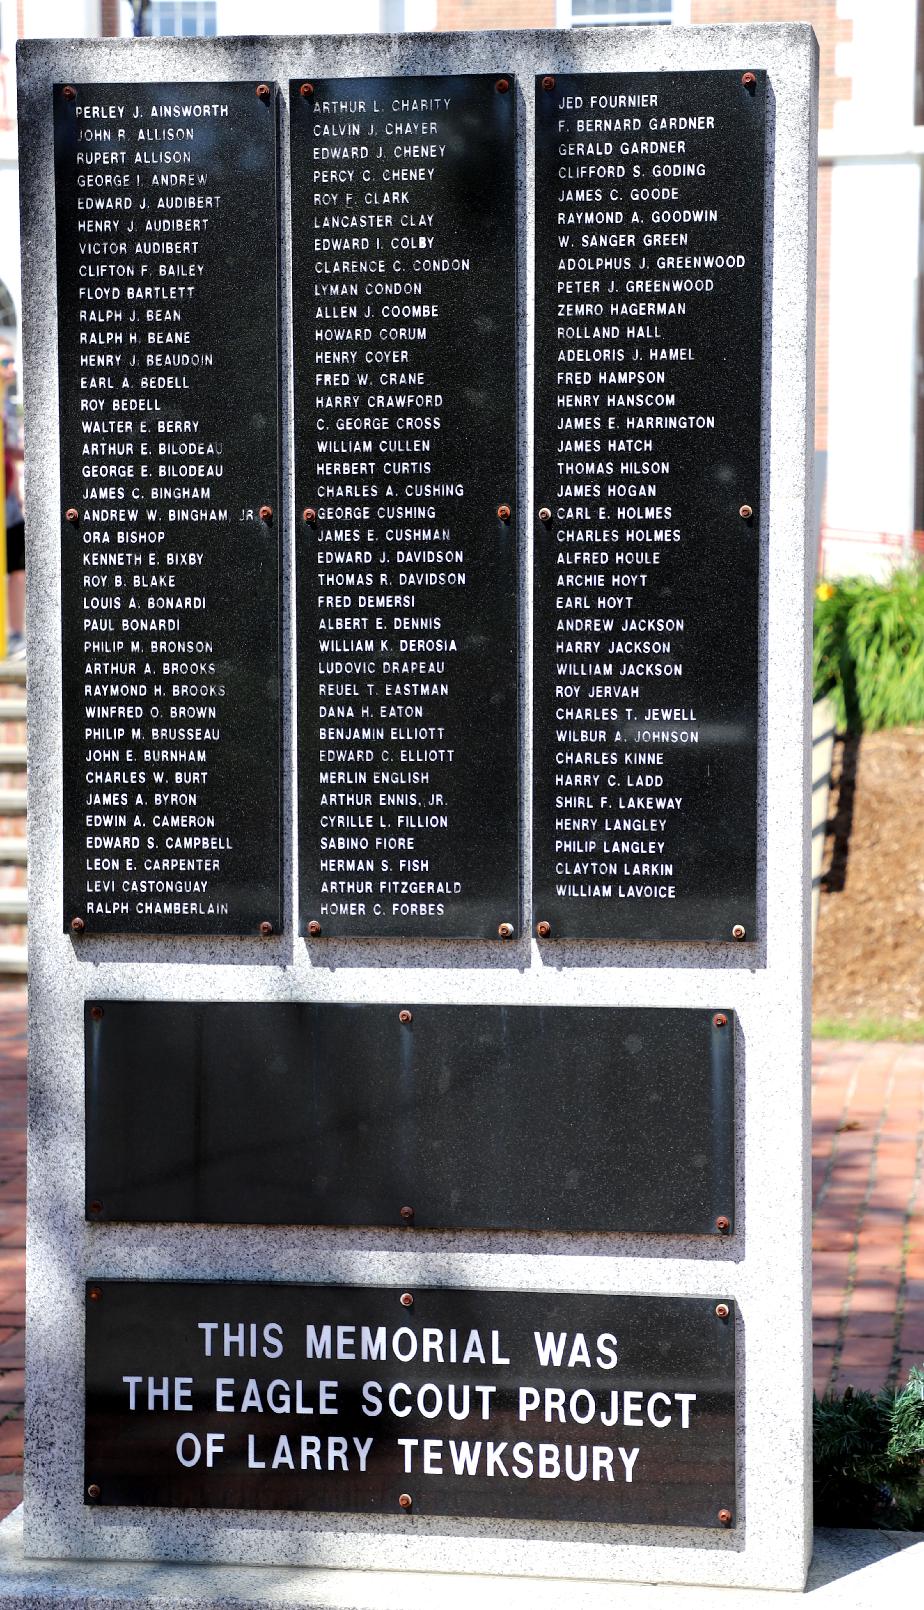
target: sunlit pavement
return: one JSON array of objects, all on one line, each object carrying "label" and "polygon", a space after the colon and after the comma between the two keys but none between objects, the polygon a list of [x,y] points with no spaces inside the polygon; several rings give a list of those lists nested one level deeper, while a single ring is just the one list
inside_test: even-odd
[{"label": "sunlit pavement", "polygon": [[[924,1045],[866,1044],[816,1041],[813,1050],[813,1310],[815,1387],[820,1393],[829,1385],[877,1390],[887,1381],[903,1383],[912,1362],[924,1363],[924,1099]],[[25,994],[18,992],[0,997],[0,1518],[16,1506],[21,1496],[24,1354],[26,1041]]]}]

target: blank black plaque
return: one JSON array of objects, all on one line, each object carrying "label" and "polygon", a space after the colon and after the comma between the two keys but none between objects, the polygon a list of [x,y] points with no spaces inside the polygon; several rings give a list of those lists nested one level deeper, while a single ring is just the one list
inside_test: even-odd
[{"label": "blank black plaque", "polygon": [[519,930],[517,708],[515,94],[496,75],[314,80],[312,94],[291,83],[298,690],[300,929],[314,936],[510,937]]},{"label": "blank black plaque", "polygon": [[[328,1510],[383,1514],[408,1525],[398,1498],[409,1496],[411,1513],[710,1527],[735,1524],[734,1306],[714,1299],[413,1288],[404,1307],[401,1288],[106,1280],[87,1286],[85,1474],[86,1501],[109,1505]],[[544,1397],[549,1390],[563,1392],[564,1421]],[[536,1332],[544,1350],[550,1344],[560,1363],[540,1364]],[[225,1323],[244,1345],[224,1354]],[[148,1382],[170,1395],[148,1408]],[[206,1437],[221,1436],[206,1467]],[[221,1377],[224,1408],[215,1407]],[[322,1381],[329,1383],[321,1416]]]},{"label": "blank black plaque", "polygon": [[255,82],[82,84],[54,89],[61,468],[64,821],[64,925],[86,932],[242,934],[281,924],[280,831],[279,501],[277,455],[277,263],[275,95],[258,96]]},{"label": "blank black plaque", "polygon": [[715,1234],[719,1218],[733,1223],[733,1015],[702,1010],[411,1005],[411,1022],[401,1023],[397,1005],[105,1002],[85,1008],[87,1217],[94,1220],[401,1225],[407,1207],[417,1228],[612,1230]]},{"label": "blank black plaque", "polygon": [[536,360],[533,918],[545,936],[717,942],[756,938],[757,712],[765,74],[734,71],[556,75],[552,91],[536,84]]}]

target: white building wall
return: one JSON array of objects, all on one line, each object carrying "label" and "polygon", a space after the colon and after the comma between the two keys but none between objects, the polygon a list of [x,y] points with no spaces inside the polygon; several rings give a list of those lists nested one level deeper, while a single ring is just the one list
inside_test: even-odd
[{"label": "white building wall", "polygon": [[830,302],[829,399],[826,574],[870,570],[874,557],[858,544],[859,534],[887,534],[908,543],[913,527],[917,296],[920,171],[917,160],[867,162],[848,160],[836,163],[833,176]]},{"label": "white building wall", "polygon": [[882,574],[909,554],[914,524],[914,493],[921,162],[914,125],[916,0],[840,0],[838,14],[853,21],[853,39],[837,45],[836,70],[851,79],[851,98],[836,104],[833,131],[821,136],[821,153],[833,159],[829,355],[828,446],[823,569],[826,574]]}]

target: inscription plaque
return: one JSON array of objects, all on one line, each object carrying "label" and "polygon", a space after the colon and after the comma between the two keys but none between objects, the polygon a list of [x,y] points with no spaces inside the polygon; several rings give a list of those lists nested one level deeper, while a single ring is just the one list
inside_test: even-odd
[{"label": "inscription plaque", "polygon": [[300,909],[303,934],[510,938],[519,929],[517,766],[516,443],[514,95],[506,78],[450,76],[342,79],[291,84],[297,595]]},{"label": "inscription plaque", "polygon": [[226,1283],[97,1281],[87,1285],[85,1474],[87,1501],[101,1504],[353,1511],[388,1514],[492,1516],[714,1527],[735,1524],[734,1305],[713,1299],[494,1291]]},{"label": "inscription plaque", "polygon": [[765,73],[706,71],[569,75],[537,80],[535,574],[533,915],[542,936],[727,941],[755,937],[758,584]]},{"label": "inscription plaque", "polygon": [[733,1112],[734,1015],[703,1010],[414,1005],[404,1023],[396,1005],[104,1002],[85,1007],[87,1218],[113,1220],[402,1225],[429,1228],[605,1230],[716,1234],[734,1223]]},{"label": "inscription plaque", "polygon": [[242,934],[280,925],[280,745],[275,162],[275,99],[268,85],[221,83],[58,85],[54,89],[61,464],[64,776],[64,925],[78,931]]}]

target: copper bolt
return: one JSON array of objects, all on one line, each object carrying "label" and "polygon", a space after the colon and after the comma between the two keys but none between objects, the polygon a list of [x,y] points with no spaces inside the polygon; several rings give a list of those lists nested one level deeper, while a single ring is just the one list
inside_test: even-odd
[{"label": "copper bolt", "polygon": [[732,935],[733,939],[740,941],[744,939],[746,935],[746,931],[743,925],[739,924],[734,924],[732,931]]},{"label": "copper bolt", "polygon": [[265,920],[260,923],[259,928],[260,935],[265,938],[271,936],[273,932],[273,926],[270,922]]},{"label": "copper bolt", "polygon": [[100,1006],[96,1005],[91,1008],[90,1014],[92,1019],[98,1021],[102,1019],[104,1015],[104,1009]]},{"label": "copper bolt", "polygon": [[498,936],[502,939],[507,939],[512,937],[514,932],[513,925],[508,922],[501,922],[498,926]]},{"label": "copper bolt", "polygon": [[551,932],[551,925],[549,921],[541,920],[536,925],[536,933],[539,938],[546,938],[550,936]]},{"label": "copper bolt", "polygon": [[270,86],[264,82],[257,85],[255,93],[262,100],[267,100],[270,96]]},{"label": "copper bolt", "polygon": [[496,82],[496,91],[499,93],[504,94],[508,92],[510,87],[509,79],[505,77],[501,77]]},{"label": "copper bolt", "polygon": [[739,514],[742,519],[747,521],[751,519],[753,515],[753,509],[751,505],[747,504],[743,504],[739,509]]},{"label": "copper bolt", "polygon": [[98,1499],[100,1496],[101,1490],[99,1485],[95,1483],[91,1483],[87,1488],[87,1496],[93,1499]]},{"label": "copper bolt", "polygon": [[313,96],[315,92],[315,88],[313,83],[306,81],[300,86],[300,93],[302,97],[309,98]]},{"label": "copper bolt", "polygon": [[271,506],[267,505],[262,505],[258,511],[260,520],[265,523],[269,523],[272,519],[273,515],[273,510]]},{"label": "copper bolt", "polygon": [[65,512],[65,518],[68,523],[77,524],[79,520],[79,513],[77,509],[73,507],[69,507]]},{"label": "copper bolt", "polygon": [[317,513],[314,508],[308,507],[303,510],[302,518],[304,523],[311,525],[317,524]]},{"label": "copper bolt", "polygon": [[730,1510],[725,1507],[718,1512],[718,1519],[721,1525],[726,1526],[730,1526],[732,1519],[732,1514]]},{"label": "copper bolt", "polygon": [[400,1024],[410,1024],[413,1019],[413,1013],[408,1009],[401,1009],[398,1014]]},{"label": "copper bolt", "polygon": [[498,506],[497,513],[497,518],[503,522],[509,522],[511,515],[511,509],[509,505],[504,503]]},{"label": "copper bolt", "polygon": [[88,1290],[88,1296],[89,1300],[95,1302],[100,1300],[102,1294],[99,1288],[93,1287]]},{"label": "copper bolt", "polygon": [[542,89],[548,92],[554,90],[556,82],[555,76],[549,75],[545,75],[542,79]]},{"label": "copper bolt", "polygon": [[308,935],[311,937],[318,937],[321,933],[321,924],[317,920],[313,920],[308,923],[307,928]]},{"label": "copper bolt", "polygon": [[76,916],[71,919],[70,926],[71,930],[76,934],[82,933],[85,928],[85,922],[83,918]]},{"label": "copper bolt", "polygon": [[728,1318],[729,1314],[729,1307],[727,1303],[721,1302],[716,1305],[715,1310],[716,1316],[723,1320]]},{"label": "copper bolt", "polygon": [[718,1028],[726,1027],[727,1023],[727,1016],[722,1013],[716,1013],[713,1018],[713,1025]]},{"label": "copper bolt", "polygon": [[103,1210],[103,1204],[97,1200],[89,1202],[89,1211],[94,1214],[100,1214]]},{"label": "copper bolt", "polygon": [[545,523],[551,521],[552,515],[551,511],[548,507],[542,506],[538,512],[538,518],[540,522]]},{"label": "copper bolt", "polygon": [[73,101],[76,97],[76,91],[75,87],[69,84],[63,85],[62,94],[63,99],[67,101]]},{"label": "copper bolt", "polygon": [[414,1298],[412,1294],[408,1292],[401,1293],[399,1300],[401,1305],[406,1308],[412,1307],[414,1303]]},{"label": "copper bolt", "polygon": [[716,1218],[715,1223],[717,1231],[723,1234],[728,1233],[730,1226],[730,1220],[726,1215],[721,1215]]},{"label": "copper bolt", "polygon": [[410,1206],[403,1206],[400,1210],[400,1218],[406,1223],[412,1222],[414,1218],[414,1209]]},{"label": "copper bolt", "polygon": [[757,81],[755,73],[751,71],[747,71],[742,76],[742,85],[752,90],[756,85]]},{"label": "copper bolt", "polygon": [[409,1511],[412,1507],[412,1496],[406,1493],[399,1494],[398,1502],[399,1506],[402,1510]]}]

